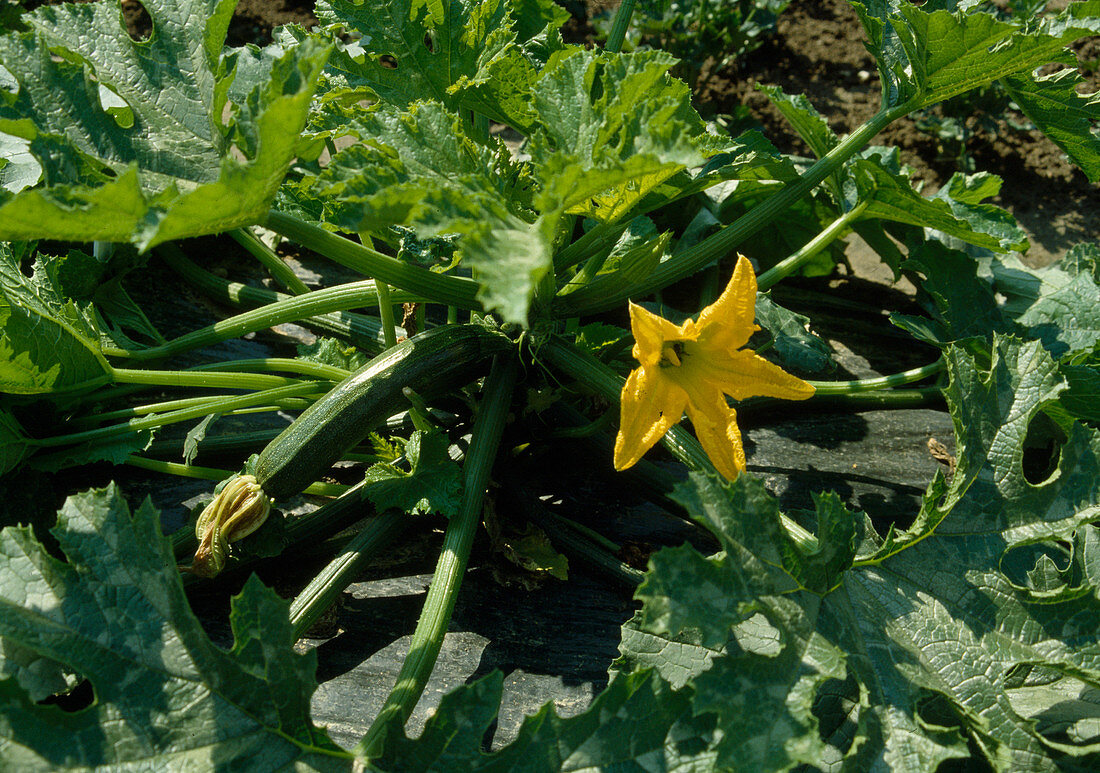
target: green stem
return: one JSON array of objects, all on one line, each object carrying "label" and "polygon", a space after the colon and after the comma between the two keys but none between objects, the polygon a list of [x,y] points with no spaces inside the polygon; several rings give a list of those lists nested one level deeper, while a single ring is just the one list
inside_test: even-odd
[{"label": "green stem", "polygon": [[811,260],[846,231],[852,222],[857,221],[870,202],[866,201],[858,204],[852,209],[834,220],[830,225],[797,251],[757,277],[758,291],[765,291],[797,270]]},{"label": "green stem", "polygon": [[318,227],[282,213],[271,211],[265,225],[289,239],[338,263],[396,287],[425,297],[434,302],[453,305],[466,309],[480,309],[482,304],[476,299],[478,284],[470,279],[437,273],[405,263]]},{"label": "green stem", "polygon": [[116,383],[176,387],[244,389],[265,389],[302,383],[299,379],[265,374],[229,372],[167,371],[112,368],[112,375]]},{"label": "green stem", "polygon": [[[556,274],[567,268],[582,262],[598,257],[603,253],[609,253],[629,224],[629,219],[612,223],[599,223],[586,232],[574,242],[565,247],[554,256],[554,269]],[[604,254],[596,271],[600,267],[607,254]]]},{"label": "green stem", "polygon": [[815,396],[836,395],[843,395],[885,389],[917,382],[943,371],[946,364],[942,358],[932,363],[918,368],[885,376],[849,381],[831,381],[827,382],[815,381],[808,381],[815,388]]},{"label": "green stem", "polygon": [[[181,336],[165,344],[140,350],[127,350],[103,349],[108,355],[141,360],[157,359],[200,348],[288,322],[295,322],[330,312],[341,311],[377,303],[378,293],[374,282],[355,282],[287,298],[228,318],[206,327]],[[165,254],[179,249],[171,245],[163,245],[157,250]]]},{"label": "green stem", "polygon": [[484,388],[484,394],[474,427],[469,451],[464,464],[464,488],[461,509],[449,522],[437,566],[405,661],[398,675],[396,684],[381,711],[355,749],[357,758],[377,756],[388,730],[395,724],[404,725],[421,695],[433,668],[446,633],[482,511],[485,491],[505,423],[518,370],[518,360],[510,354],[496,357]]},{"label": "green stem", "polygon": [[265,244],[248,228],[242,228],[228,231],[229,236],[266,267],[275,279],[293,295],[308,293],[309,289],[281,258]]},{"label": "green stem", "polygon": [[[619,401],[625,380],[601,362],[560,338],[552,337],[540,348],[539,355],[558,369],[614,403]],[[718,474],[697,440],[679,424],[670,428],[661,441],[665,448],[690,469],[714,475]],[[797,523],[781,514],[782,523],[793,540],[807,549],[816,549],[818,543],[816,538]]]},{"label": "green stem", "polygon": [[[210,297],[231,305],[257,307],[290,300],[295,297],[271,290],[230,281],[217,276],[203,269],[185,256],[179,249],[163,245],[156,250],[166,264],[179,274],[189,283]],[[341,310],[298,320],[298,323],[326,334],[350,340],[358,346],[376,353],[380,352],[382,339],[380,321],[374,317]],[[340,286],[346,291],[349,287],[363,288],[362,306],[373,306],[377,298],[369,293],[374,281],[352,283]],[[417,299],[413,295],[401,292],[399,297],[391,291],[391,300],[398,302]]]},{"label": "green stem", "polygon": [[787,209],[811,191],[865,145],[886,126],[909,112],[909,107],[904,105],[879,112],[836,146],[796,180],[789,184],[720,231],[690,248],[678,253],[662,263],[643,281],[625,289],[591,301],[584,309],[570,309],[570,315],[595,313],[620,307],[627,299],[648,295],[698,271],[712,261],[726,256],[748,237],[777,218]]},{"label": "green stem", "polygon": [[620,52],[630,23],[636,0],[622,0],[616,12],[604,49],[610,52],[616,53]]},{"label": "green stem", "polygon": [[[236,454],[243,456],[247,452],[262,448],[281,433],[281,428],[277,428],[208,436],[199,445],[199,455]],[[146,454],[158,457],[178,457],[184,452],[184,439],[172,439],[170,440],[156,440],[145,450]]]},{"label": "green stem", "polygon": [[293,639],[301,638],[323,613],[358,575],[367,563],[414,520],[406,513],[398,510],[390,510],[370,519],[363,528],[323,570],[296,596],[290,607],[290,620],[293,627]]},{"label": "green stem", "polygon": [[616,557],[617,545],[607,545],[605,538],[581,525],[557,515],[543,508],[533,507],[528,504],[526,515],[548,535],[557,548],[593,568],[630,587],[638,587],[644,578],[645,572],[630,567]]},{"label": "green stem", "polygon": [[[385,282],[376,279],[375,284],[378,297],[377,301],[384,339],[384,348],[389,349],[396,345],[397,338],[393,312],[393,304],[389,287]],[[359,237],[362,245],[372,248],[372,242],[369,234],[365,232],[360,232]]]},{"label": "green stem", "polygon": [[[126,464],[143,469],[194,479],[214,481],[220,481],[236,474],[236,471],[223,469],[169,462],[147,458],[135,455],[130,455],[125,459]],[[317,482],[307,487],[302,493],[323,496],[338,497],[348,492],[352,487],[346,485]]]},{"label": "green stem", "polygon": [[131,420],[127,423],[34,440],[31,445],[43,447],[53,447],[98,440],[155,428],[169,424],[205,417],[211,413],[226,413],[233,410],[277,402],[285,398],[323,392],[328,388],[327,384],[316,382],[299,382],[283,386],[221,400],[216,404],[210,403]]},{"label": "green stem", "polygon": [[[218,407],[225,401],[238,395],[222,395],[195,397],[144,404],[102,413],[77,417],[69,422],[70,426],[77,428],[100,425],[105,422],[120,419],[125,419],[157,413],[162,413],[195,407]],[[268,407],[296,409],[306,407],[307,403],[298,398],[286,398]],[[220,412],[212,409],[209,413]]]},{"label": "green stem", "polygon": [[322,380],[338,382],[350,375],[350,371],[339,367],[301,359],[272,357],[232,360],[223,362],[209,363],[191,367],[187,371],[210,371],[233,370],[243,372],[265,372],[269,371],[286,372],[309,376]]}]

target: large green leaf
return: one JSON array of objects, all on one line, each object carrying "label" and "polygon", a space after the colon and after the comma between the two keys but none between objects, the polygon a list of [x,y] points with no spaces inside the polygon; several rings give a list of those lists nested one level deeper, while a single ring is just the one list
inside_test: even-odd
[{"label": "large green leaf", "polygon": [[988,12],[974,10],[973,3],[954,0],[933,0],[918,7],[902,0],[868,0],[864,2],[853,2],[870,40],[869,48],[877,60],[882,79],[885,106],[905,105],[913,111],[1001,79],[1016,75],[1028,76],[1040,66],[1063,59],[1063,48],[1073,41],[1100,32],[1100,2],[1093,0],[1072,3],[1060,13],[1037,20],[1005,21]]},{"label": "large green leaf", "polygon": [[671,78],[667,72],[675,60],[660,51],[616,55],[576,49],[553,59],[534,86],[533,104],[540,123],[527,147],[542,187],[538,200],[542,210],[559,209],[605,222],[619,221],[650,192],[682,170],[702,165],[709,156],[725,148],[716,137],[707,134],[703,123],[690,104],[690,93],[685,83]]},{"label": "large green leaf", "polygon": [[461,469],[448,455],[449,440],[445,434],[433,432],[429,433],[416,430],[404,445],[404,455],[410,468],[408,472],[390,463],[380,462],[373,465],[366,471],[364,495],[372,501],[379,512],[392,507],[414,514],[440,513],[449,518],[458,512],[461,499]]},{"label": "large green leaf", "polygon": [[235,642],[230,652],[212,645],[188,606],[170,546],[160,532],[158,513],[146,502],[132,516],[115,486],[70,497],[59,514],[55,534],[69,563],[53,558],[25,527],[8,527],[0,535],[0,637],[25,651],[58,662],[90,681],[96,701],[78,713],[66,713],[55,706],[36,705],[12,679],[0,683],[0,754],[8,767],[24,771],[74,769],[127,769],[151,765],[171,769],[215,769],[244,766],[257,770],[309,769],[348,770],[351,762],[309,719],[309,701],[314,688],[315,655],[295,654],[286,605],[253,577],[233,603],[231,619]]},{"label": "large green leaf", "polygon": [[368,89],[384,102],[403,109],[418,101],[434,100],[456,110],[459,106],[454,87],[461,78],[473,78],[515,39],[508,4],[505,0],[443,0],[439,3],[420,0],[399,0],[382,4],[352,0],[320,0],[316,7],[317,18],[331,31],[346,31],[355,37],[354,43],[338,48],[329,66],[342,75],[348,87]]},{"label": "large green leaf", "polygon": [[[1061,387],[1054,362],[1039,343],[996,338],[992,363],[984,368],[962,349],[948,350],[953,383],[949,390],[959,464],[950,486],[941,476],[930,488],[924,508],[938,517],[923,519],[912,539],[888,539],[876,556],[850,561],[850,545],[860,518],[826,502],[818,502],[818,541],[835,549],[826,565],[840,582],[826,595],[796,590],[799,549],[781,530],[777,505],[759,481],[745,475],[732,484],[697,476],[676,497],[722,541],[724,552],[706,558],[687,547],[658,552],[639,594],[644,608],[624,632],[622,666],[655,667],[668,681],[694,689],[693,711],[716,713],[722,736],[715,748],[734,766],[781,771],[803,760],[861,770],[928,771],[947,758],[969,756],[967,741],[997,770],[1091,770],[1100,760],[1100,749],[1087,729],[1095,711],[1087,686],[1100,680],[1100,607],[1091,522],[1100,520],[1100,433],[1074,424],[1048,477],[1029,480],[1025,459],[1030,423],[1054,402]],[[861,549],[873,554],[875,538]]]},{"label": "large green leaf", "polygon": [[31,394],[81,389],[102,385],[111,379],[111,369],[99,349],[99,335],[79,312],[73,302],[63,295],[40,261],[36,262],[34,274],[30,277],[23,274],[17,258],[6,244],[0,243],[0,392]]},{"label": "large green leaf", "polygon": [[531,182],[524,167],[512,160],[506,148],[497,140],[482,145],[469,138],[459,116],[435,102],[422,102],[403,112],[389,106],[348,115],[347,126],[365,140],[338,153],[319,178],[316,189],[332,212],[330,220],[348,230],[386,232],[394,223],[414,227],[420,239],[448,232],[462,234],[463,263],[474,271],[485,307],[498,310],[507,321],[526,322],[528,305],[536,284],[551,266],[551,243],[556,213],[539,219],[525,207]]},{"label": "large green leaf", "polygon": [[858,158],[850,166],[860,201],[868,204],[860,217],[871,218],[932,229],[980,247],[998,252],[1027,249],[1027,237],[1008,212],[992,204],[981,204],[981,199],[996,195],[1000,188],[1000,179],[984,173],[968,177],[957,173],[933,197],[925,197],[916,192],[906,176],[894,174],[873,160]]},{"label": "large green leaf", "polygon": [[410,773],[448,773],[459,770],[480,773],[558,773],[562,771],[613,770],[628,773],[652,773],[657,770],[684,773],[714,771],[712,752],[698,744],[699,734],[712,728],[713,723],[691,717],[691,691],[674,692],[664,681],[651,672],[617,675],[584,714],[562,719],[550,704],[526,719],[515,741],[490,755],[481,751],[481,744],[500,704],[502,681],[499,671],[446,695],[417,740],[407,739],[399,726],[391,726],[381,754],[371,761],[370,770]]},{"label": "large green leaf", "polygon": [[82,241],[132,241],[143,248],[174,238],[213,233],[262,220],[296,150],[313,92],[330,46],[309,39],[273,62],[267,80],[236,106],[229,118],[227,94],[235,75],[236,54],[221,51],[235,0],[149,0],[145,5],[154,27],[149,40],[135,42],[126,30],[117,1],[44,7],[24,18],[33,31],[0,37],[0,68],[11,76],[12,87],[0,93],[0,131],[29,141],[29,150],[42,168],[43,184],[14,194],[0,194],[0,239],[49,238]]},{"label": "large green leaf", "polygon": [[1092,183],[1100,180],[1100,132],[1096,129],[1100,123],[1100,94],[1095,92],[1085,95],[1076,89],[1083,82],[1077,71],[1075,57],[1068,57],[1071,67],[1043,77],[1035,77],[1027,74],[1006,78],[1003,82],[1012,99],[1033,122],[1077,163]]}]

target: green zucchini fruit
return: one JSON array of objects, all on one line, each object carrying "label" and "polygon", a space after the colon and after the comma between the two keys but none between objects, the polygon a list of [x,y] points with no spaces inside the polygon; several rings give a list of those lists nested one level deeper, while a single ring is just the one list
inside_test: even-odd
[{"label": "green zucchini fruit", "polygon": [[265,493],[276,500],[283,500],[299,493],[326,471],[346,452],[392,415],[408,408],[408,401],[401,391],[405,386],[428,398],[437,396],[474,379],[482,372],[481,365],[492,356],[507,351],[513,344],[507,337],[475,323],[434,328],[397,344],[366,364],[301,413],[295,421],[265,447],[256,462],[255,475]]}]

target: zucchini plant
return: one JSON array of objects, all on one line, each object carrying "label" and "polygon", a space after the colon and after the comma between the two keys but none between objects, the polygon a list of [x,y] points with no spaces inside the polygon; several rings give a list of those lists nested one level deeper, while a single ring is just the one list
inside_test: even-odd
[{"label": "zucchini plant", "polygon": [[[932,769],[956,759],[1001,770],[1091,770],[1100,763],[1096,705],[1100,681],[1100,414],[1097,410],[1100,246],[1076,245],[1056,267],[1034,270],[1017,258],[1028,242],[1010,214],[990,203],[1002,181],[985,173],[957,175],[932,196],[915,188],[897,150],[870,144],[883,128],[917,111],[995,83],[1093,180],[1100,179],[1099,98],[1078,92],[1072,70],[1039,76],[1041,66],[1068,61],[1067,45],[1100,31],[1100,0],[1073,1],[1057,14],[1002,19],[971,2],[853,1],[883,86],[880,111],[842,138],[803,95],[764,89],[816,157],[785,156],[757,131],[732,138],[701,119],[663,50],[621,51],[635,3],[621,3],[603,49],[566,44],[559,31],[568,14],[549,0],[317,1],[318,28],[281,27],[267,48],[223,46],[235,0],[146,0],[151,35],[131,38],[117,1],[46,6],[14,18],[0,43],[0,471],[14,487],[24,468],[56,472],[99,461],[220,481],[212,506],[168,540],[150,503],[131,511],[116,485],[70,496],[50,537],[21,522],[0,531],[0,756],[18,770],[168,766],[401,770],[746,769]],[[651,497],[712,535],[715,553],[684,545],[654,553],[643,576],[621,563],[601,536],[567,526],[562,544],[635,584],[639,611],[626,623],[607,687],[584,713],[564,720],[548,707],[526,720],[514,741],[488,752],[481,746],[501,699],[499,673],[451,692],[416,740],[403,729],[434,667],[471,551],[506,428],[518,445],[536,441],[518,385],[521,374],[577,421],[570,434],[606,440],[608,462],[627,469],[660,441],[684,470],[647,470]],[[736,412],[778,398],[902,407],[946,401],[955,430],[953,466],[936,475],[909,523],[878,523],[831,492],[818,492],[812,510],[783,513],[742,447]],[[309,716],[316,656],[296,654],[292,645],[374,555],[431,512],[448,517],[436,570],[394,691],[355,748],[340,748]],[[767,291],[790,276],[832,272],[853,232],[918,288],[925,313],[891,316],[899,331],[938,353],[921,367],[858,381],[830,378],[836,353]],[[190,610],[184,588],[267,553],[292,552],[354,522],[368,504],[377,512],[288,606],[253,576],[232,604],[233,648],[215,647]],[[155,267],[242,311],[170,339],[128,290]],[[300,357],[227,357],[220,345],[292,321],[324,336]],[[196,238],[229,233],[282,290],[237,283],[208,270]],[[266,232],[358,278],[313,289],[262,238]],[[297,415],[281,432],[216,432],[217,417],[279,411]],[[195,466],[196,450],[220,443],[250,457],[239,472]],[[153,454],[158,429],[190,422],[181,465]],[[332,499],[304,517],[271,516],[302,491]],[[369,464],[354,486],[323,479],[338,460]],[[87,682],[96,701],[70,714],[51,704]],[[1024,459],[1039,440],[1055,449],[1040,475]],[[676,292],[699,295],[689,310],[666,303]]]}]

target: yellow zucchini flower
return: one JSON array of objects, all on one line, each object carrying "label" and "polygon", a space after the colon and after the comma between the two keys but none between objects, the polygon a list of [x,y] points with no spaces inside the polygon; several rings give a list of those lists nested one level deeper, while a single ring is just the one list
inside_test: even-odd
[{"label": "yellow zucchini flower", "polygon": [[757,283],[750,261],[741,255],[728,285],[716,302],[702,310],[697,320],[688,320],[678,326],[631,303],[630,314],[635,343],[632,353],[641,365],[630,373],[622,391],[620,428],[614,450],[614,466],[619,471],[634,465],[682,416],[686,409],[702,447],[718,471],[727,478],[734,479],[747,465],[734,409],[728,405],[727,396],[736,400],[759,396],[799,400],[809,398],[815,391],[812,385],[786,372],[750,350],[741,350],[757,327],[754,323]]}]

